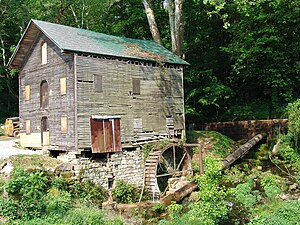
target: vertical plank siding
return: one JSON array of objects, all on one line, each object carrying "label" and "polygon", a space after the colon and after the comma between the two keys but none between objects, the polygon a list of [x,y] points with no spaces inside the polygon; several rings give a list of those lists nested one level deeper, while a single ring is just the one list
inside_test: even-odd
[{"label": "vertical plank siding", "polygon": [[[110,116],[117,115],[121,116],[120,126],[121,138],[121,143],[134,143],[148,133],[157,134],[166,134],[166,118],[171,116],[174,120],[174,129],[184,129],[183,94],[183,86],[182,81],[183,71],[182,66],[180,69],[130,64],[124,61],[112,60],[86,56],[78,55],[76,67],[77,69],[77,79],[78,135],[78,148],[83,149],[91,146],[90,127],[89,119],[91,115]],[[101,93],[94,89],[94,76],[100,76],[102,85]],[[141,129],[134,128],[135,121],[139,121],[139,125]],[[133,85],[139,85],[139,91],[138,89],[133,90]],[[138,90],[139,94],[134,94],[134,90]]]},{"label": "vertical plank siding", "polygon": [[[74,123],[75,119],[74,102],[74,86],[75,82],[74,78],[73,55],[61,53],[61,50],[50,41],[45,35],[41,34],[37,39],[28,55],[23,68],[21,68],[19,81],[20,81],[19,95],[20,111],[20,132],[25,134],[25,120],[31,120],[31,133],[41,133],[41,121],[42,117],[48,117],[50,140],[49,139],[50,145],[61,146],[67,150],[74,150],[75,144],[75,134]],[[49,103],[48,109],[40,109],[40,85],[43,80],[47,80],[49,91],[48,99]],[[47,64],[41,64],[41,47],[43,42],[47,42]],[[68,118],[68,126],[67,133],[63,134],[61,132],[61,117],[64,116]],[[67,87],[66,90],[66,95],[61,95],[61,91],[60,82],[61,78],[66,78]],[[31,92],[30,95],[30,100],[25,100],[25,85],[30,85]]]}]

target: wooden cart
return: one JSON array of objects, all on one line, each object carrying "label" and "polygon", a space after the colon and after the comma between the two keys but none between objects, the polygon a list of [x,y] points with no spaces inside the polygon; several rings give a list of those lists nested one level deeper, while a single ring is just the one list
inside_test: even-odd
[{"label": "wooden cart", "polygon": [[7,136],[11,136],[18,137],[19,135],[20,130],[19,123],[19,117],[13,117],[11,118],[7,118],[5,122],[4,131]]}]

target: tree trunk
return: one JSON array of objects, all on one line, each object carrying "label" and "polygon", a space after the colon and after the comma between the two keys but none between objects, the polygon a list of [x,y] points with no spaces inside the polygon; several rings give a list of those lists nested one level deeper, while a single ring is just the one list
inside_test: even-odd
[{"label": "tree trunk", "polygon": [[175,54],[179,56],[181,55],[182,46],[183,40],[183,36],[184,26],[182,16],[182,10],[183,0],[175,0],[175,26],[176,42],[176,46],[177,46]]},{"label": "tree trunk", "polygon": [[180,56],[181,55],[181,51],[183,39],[183,29],[182,12],[182,8],[183,0],[167,0],[167,8],[169,15],[169,21],[171,34],[172,46],[172,50],[175,54]]},{"label": "tree trunk", "polygon": [[177,42],[176,38],[175,23],[175,12],[174,8],[175,8],[174,0],[167,0],[166,4],[169,15],[169,21],[171,37],[172,47],[172,52],[176,54],[175,52],[177,52]]},{"label": "tree trunk", "polygon": [[5,49],[4,42],[1,36],[0,37],[1,44],[2,56],[3,64],[5,67],[6,63],[6,59],[5,55],[6,55]]},{"label": "tree trunk", "polygon": [[160,34],[158,29],[154,14],[154,11],[152,10],[150,0],[143,0],[143,6],[144,4],[145,11],[148,21],[153,40],[159,44],[162,45]]}]

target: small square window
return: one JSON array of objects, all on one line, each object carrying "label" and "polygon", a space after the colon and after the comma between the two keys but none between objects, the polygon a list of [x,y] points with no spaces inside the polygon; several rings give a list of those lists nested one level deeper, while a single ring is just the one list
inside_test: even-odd
[{"label": "small square window", "polygon": [[30,120],[26,120],[25,122],[26,134],[30,134],[31,132],[31,124],[30,126],[31,121]]},{"label": "small square window", "polygon": [[65,78],[60,78],[60,89],[61,95],[65,95],[66,93],[66,89],[67,79]]},{"label": "small square window", "polygon": [[30,100],[30,85],[26,85],[25,88],[25,100]]},{"label": "small square window", "polygon": [[68,124],[67,117],[61,117],[61,133],[67,133],[68,129]]}]

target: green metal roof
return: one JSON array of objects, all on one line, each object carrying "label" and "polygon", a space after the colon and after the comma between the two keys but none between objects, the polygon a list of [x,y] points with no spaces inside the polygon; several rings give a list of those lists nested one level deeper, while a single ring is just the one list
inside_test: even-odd
[{"label": "green metal roof", "polygon": [[126,58],[155,61],[175,64],[188,65],[188,63],[162,46],[153,41],[132,39],[123,37],[119,37],[91,31],[67,26],[47,22],[36,20],[31,20],[39,29],[61,49],[67,51],[71,51],[85,53],[96,54]]}]

